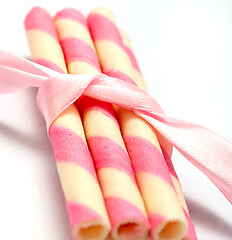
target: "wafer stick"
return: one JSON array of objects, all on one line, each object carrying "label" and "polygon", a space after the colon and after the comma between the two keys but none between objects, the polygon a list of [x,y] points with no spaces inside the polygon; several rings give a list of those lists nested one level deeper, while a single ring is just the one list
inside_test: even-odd
[{"label": "wafer stick", "polygon": [[[108,235],[110,228],[109,222],[102,195],[90,153],[87,146],[83,128],[79,113],[75,106],[71,105],[54,121],[49,131],[49,135],[52,145],[56,161],[58,171],[62,187],[64,192],[73,238],[74,239],[88,240],[95,239],[103,240]],[[67,72],[66,66],[62,50],[59,44],[54,25],[52,19],[47,12],[40,8],[33,8],[26,17],[25,22],[26,33],[31,51],[33,61],[63,73]]]},{"label": "wafer stick", "polygon": [[[190,218],[188,208],[183,194],[181,185],[178,178],[171,160],[172,152],[172,148],[170,148],[170,146],[161,135],[156,132],[158,138],[160,143],[163,155],[166,161],[169,168],[170,175],[174,186],[178,197],[187,219],[188,225],[187,231],[186,235],[183,240],[196,240],[197,238],[194,227]],[[141,81],[145,83],[141,73],[135,56],[134,53],[131,42],[128,36],[124,31],[120,30],[120,33],[126,50],[129,57],[130,57],[131,63],[133,67],[134,72],[134,76],[139,80],[136,81]]]},{"label": "wafer stick", "polygon": [[[112,105],[83,96],[78,102],[78,106],[80,110],[88,143],[95,163],[99,180],[112,226],[112,235],[114,239],[129,240],[144,240],[148,234],[148,230],[149,226],[143,201],[138,189],[128,155],[121,135],[119,126],[114,113]],[[68,68],[68,72],[72,74],[79,74],[98,73],[101,71],[95,51],[87,26],[84,16],[76,10],[72,9],[64,9],[57,14],[54,19],[56,28],[66,60]]]},{"label": "wafer stick", "polygon": [[[143,197],[151,226],[151,235],[153,239],[165,239],[174,240],[184,238],[187,227],[187,222],[178,199],[170,176],[168,167],[163,157],[161,149],[153,128],[146,122],[131,112],[117,107],[116,113],[119,120],[124,140],[136,175],[136,179]],[[131,59],[129,58],[120,34],[116,26],[111,13],[105,8],[97,8],[88,16],[88,22],[103,72],[111,76],[120,78],[133,84],[137,85],[144,90],[147,90],[143,82],[134,77],[134,68],[131,63]]]}]

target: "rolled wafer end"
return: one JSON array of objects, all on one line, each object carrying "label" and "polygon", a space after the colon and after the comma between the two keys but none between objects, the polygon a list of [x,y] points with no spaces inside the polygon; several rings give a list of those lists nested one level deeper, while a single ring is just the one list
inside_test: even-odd
[{"label": "rolled wafer end", "polygon": [[161,240],[172,240],[181,239],[184,234],[185,236],[186,227],[186,223],[184,222],[182,223],[181,221],[177,220],[173,220],[171,221],[170,220],[162,222],[159,227],[155,228],[153,232],[151,233],[152,239]]},{"label": "rolled wafer end", "polygon": [[73,238],[75,240],[101,240],[106,238],[108,234],[108,226],[103,222],[105,221],[98,220],[94,220],[92,221],[84,222],[84,223],[77,225],[79,226],[74,227],[72,232]]},{"label": "rolled wafer end", "polygon": [[112,236],[114,239],[123,240],[141,240],[146,239],[147,235],[147,226],[142,222],[132,219],[131,221],[121,222],[118,223],[114,228],[112,232]]}]

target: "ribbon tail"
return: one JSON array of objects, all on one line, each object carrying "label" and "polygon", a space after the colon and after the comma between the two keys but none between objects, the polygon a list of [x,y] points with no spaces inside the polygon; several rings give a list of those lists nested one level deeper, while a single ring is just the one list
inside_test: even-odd
[{"label": "ribbon tail", "polygon": [[0,94],[6,94],[10,93],[29,87],[40,87],[47,77],[45,77],[38,75],[33,74],[24,72],[20,70],[15,69],[4,66],[0,66]]},{"label": "ribbon tail", "polygon": [[49,76],[59,76],[60,74],[54,71],[25,59],[9,53],[0,50],[0,94],[5,94],[13,92],[29,87],[39,87],[43,85],[46,80]]},{"label": "ribbon tail", "polygon": [[137,115],[144,118],[162,134],[178,151],[209,178],[225,196],[230,202],[232,205],[232,143],[211,131],[203,127],[196,124],[190,123],[172,118],[162,115],[154,116],[144,113],[140,111],[135,111]]}]

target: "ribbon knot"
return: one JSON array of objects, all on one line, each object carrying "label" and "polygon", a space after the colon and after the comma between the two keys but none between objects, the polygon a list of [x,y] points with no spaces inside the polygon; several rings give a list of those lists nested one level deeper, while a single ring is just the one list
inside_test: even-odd
[{"label": "ribbon knot", "polygon": [[174,118],[166,116],[158,103],[144,92],[135,86],[118,79],[109,77],[103,74],[87,75],[79,75],[61,74],[42,66],[8,53],[0,51],[0,94],[10,93],[28,87],[39,87],[37,98],[38,106],[44,116],[48,130],[52,123],[60,113],[77,100],[82,94],[98,100],[111,103],[130,110],[140,117],[146,120],[155,128],[184,156],[210,179],[228,199],[232,204],[232,143],[208,129],[199,125]]}]

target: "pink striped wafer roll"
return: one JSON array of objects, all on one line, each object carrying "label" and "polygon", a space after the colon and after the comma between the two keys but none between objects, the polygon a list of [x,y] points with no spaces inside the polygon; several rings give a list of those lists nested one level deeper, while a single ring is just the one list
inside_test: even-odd
[{"label": "pink striped wafer roll", "polygon": [[[132,164],[141,193],[144,200],[151,226],[151,237],[154,239],[166,240],[167,239],[172,240],[181,239],[185,236],[187,228],[187,222],[184,213],[177,197],[169,171],[168,167],[162,153],[157,137],[153,128],[148,123],[129,111],[121,108],[116,108],[116,112],[120,125],[122,133]],[[97,8],[88,16],[88,22],[103,72],[111,76],[120,78],[133,84],[137,85],[144,90],[146,90],[144,82],[138,80],[134,75],[134,67],[139,73],[139,69],[129,56],[122,39],[120,33],[117,29],[111,12],[105,8]]]},{"label": "pink striped wafer roll", "polygon": [[[190,218],[188,208],[183,194],[181,185],[178,178],[171,160],[172,150],[163,137],[157,132],[156,133],[160,143],[163,155],[166,161],[169,168],[170,175],[174,186],[178,197],[184,212],[185,213],[188,224],[187,232],[185,238],[184,236],[183,240],[197,240],[197,238],[195,230],[192,222]],[[144,80],[142,76],[133,50],[132,45],[128,36],[125,32],[121,30],[120,33],[123,41],[124,47],[125,48],[134,70],[134,75],[138,80],[136,81],[141,81],[145,84]]]},{"label": "pink striped wafer roll", "polygon": [[[78,111],[74,105],[71,105],[55,120],[49,130],[49,135],[52,145],[57,165],[58,172],[65,197],[73,238],[73,239],[90,240],[101,240],[107,237],[110,230],[110,225],[102,194],[97,178],[91,155],[88,149],[80,116]],[[33,59],[36,62],[60,72],[67,72],[64,58],[52,19],[42,8],[33,8],[26,17],[25,22],[26,32]]]},{"label": "pink striped wafer roll", "polygon": [[[121,135],[119,126],[114,113],[112,105],[83,96],[78,102],[78,106],[80,110],[89,147],[91,151],[94,160],[97,173],[102,190],[112,227],[112,234],[113,238],[121,240],[144,240],[148,234],[149,225],[143,201],[138,189],[132,167]],[[64,9],[57,14],[54,19],[56,28],[65,57],[68,68],[68,72],[72,74],[80,74],[97,73],[101,72],[96,53],[89,32],[84,16],[76,10],[72,9]]]}]

